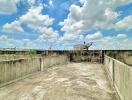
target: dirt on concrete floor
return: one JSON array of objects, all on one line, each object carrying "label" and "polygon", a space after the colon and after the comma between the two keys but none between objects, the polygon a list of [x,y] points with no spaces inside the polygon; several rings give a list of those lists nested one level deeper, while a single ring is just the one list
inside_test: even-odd
[{"label": "dirt on concrete floor", "polygon": [[64,65],[60,65],[52,67],[48,69],[43,73],[35,75],[32,76],[16,82],[0,89],[0,100],[117,100],[117,98],[115,92],[111,86],[106,76],[106,73],[103,68],[103,65],[98,64],[82,63],[71,63]]}]

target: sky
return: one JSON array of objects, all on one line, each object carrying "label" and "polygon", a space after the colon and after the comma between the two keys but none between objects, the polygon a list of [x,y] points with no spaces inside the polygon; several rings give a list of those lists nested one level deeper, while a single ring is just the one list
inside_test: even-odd
[{"label": "sky", "polygon": [[85,41],[86,43],[93,42],[93,45],[89,49],[96,50],[132,50],[132,0],[0,0],[0,48],[16,48],[39,49],[47,49],[51,48],[57,50],[69,50],[73,49],[73,45],[77,44],[81,44]]}]

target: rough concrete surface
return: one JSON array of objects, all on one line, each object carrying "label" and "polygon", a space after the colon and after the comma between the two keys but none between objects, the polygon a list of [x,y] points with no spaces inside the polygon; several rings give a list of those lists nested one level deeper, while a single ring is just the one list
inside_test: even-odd
[{"label": "rough concrete surface", "polygon": [[103,68],[102,65],[98,64],[82,63],[71,63],[64,65],[60,65],[52,67],[48,69],[44,72],[40,74],[34,75],[25,79],[19,81],[4,87],[0,89],[0,100],[117,100],[115,92],[111,86],[106,76],[106,73]]}]

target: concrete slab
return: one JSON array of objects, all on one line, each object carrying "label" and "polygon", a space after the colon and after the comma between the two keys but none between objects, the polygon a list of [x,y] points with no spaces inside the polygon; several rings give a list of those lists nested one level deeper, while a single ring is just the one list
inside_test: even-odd
[{"label": "concrete slab", "polygon": [[115,92],[111,86],[106,76],[106,72],[104,71],[103,66],[99,64],[81,63],[68,63],[70,64],[55,66],[48,69],[43,73],[38,74],[27,78],[9,85],[2,88],[0,88],[0,100],[117,100],[117,98]]}]

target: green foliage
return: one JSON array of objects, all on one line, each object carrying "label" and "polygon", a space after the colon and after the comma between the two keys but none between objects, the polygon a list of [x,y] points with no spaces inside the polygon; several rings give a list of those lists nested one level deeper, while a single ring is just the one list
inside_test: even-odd
[{"label": "green foliage", "polygon": [[37,53],[37,51],[33,49],[31,49],[26,53],[28,54],[32,56],[32,55],[36,55]]}]

